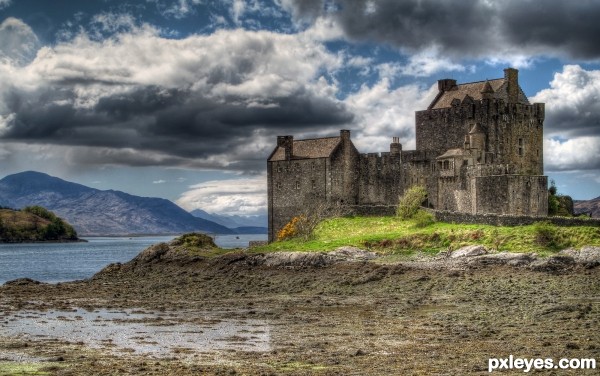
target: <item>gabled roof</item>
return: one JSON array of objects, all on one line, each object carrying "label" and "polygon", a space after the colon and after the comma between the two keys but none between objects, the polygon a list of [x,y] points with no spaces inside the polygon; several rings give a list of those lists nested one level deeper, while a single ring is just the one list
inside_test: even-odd
[{"label": "gabled roof", "polygon": [[[342,138],[338,137],[328,137],[326,138],[295,140],[293,142],[293,150],[292,159],[302,159],[325,158],[329,157],[340,143]],[[280,161],[285,160],[285,149],[278,145],[267,161]]]},{"label": "gabled roof", "polygon": [[448,91],[445,91],[434,100],[430,107],[432,109],[447,108],[452,106],[452,101],[455,99],[462,101],[468,96],[475,100],[479,100],[483,99],[482,92],[489,92],[490,88],[492,89],[494,93],[498,91],[505,82],[505,78],[496,79],[462,84],[457,85],[452,89]]}]

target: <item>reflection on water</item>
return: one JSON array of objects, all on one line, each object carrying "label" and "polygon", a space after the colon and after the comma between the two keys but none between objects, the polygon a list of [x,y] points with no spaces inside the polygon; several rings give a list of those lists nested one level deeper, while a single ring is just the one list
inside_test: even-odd
[{"label": "reflection on water", "polygon": [[87,346],[94,348],[106,348],[116,352],[127,352],[160,356],[171,355],[175,352],[180,354],[217,351],[221,350],[270,351],[270,328],[266,322],[259,320],[242,320],[222,319],[200,313],[190,314],[183,319],[176,313],[126,310],[115,311],[102,309],[91,311],[77,309],[72,311],[51,311],[47,312],[29,311],[22,311],[0,317],[0,326],[3,336],[19,336],[34,340],[45,339],[61,339],[71,342],[82,342]]}]

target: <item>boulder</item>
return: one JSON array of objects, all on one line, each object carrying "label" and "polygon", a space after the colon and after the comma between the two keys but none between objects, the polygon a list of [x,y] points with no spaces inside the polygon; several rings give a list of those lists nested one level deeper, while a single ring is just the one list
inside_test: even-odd
[{"label": "boulder", "polygon": [[470,257],[483,255],[488,253],[484,246],[480,245],[469,245],[471,246],[466,246],[452,252],[450,255],[451,258]]}]

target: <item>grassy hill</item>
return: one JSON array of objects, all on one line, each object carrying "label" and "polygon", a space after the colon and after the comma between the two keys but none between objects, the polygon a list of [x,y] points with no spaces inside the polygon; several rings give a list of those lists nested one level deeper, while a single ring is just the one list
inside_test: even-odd
[{"label": "grassy hill", "polygon": [[74,241],[78,240],[77,235],[73,227],[51,212],[39,206],[33,206],[18,210],[4,208],[0,209],[0,241],[5,243],[14,242],[63,241]]},{"label": "grassy hill", "polygon": [[348,245],[369,249],[385,254],[409,255],[417,251],[435,254],[440,251],[454,250],[466,245],[481,244],[492,250],[516,252],[536,252],[540,254],[548,254],[570,247],[578,248],[587,245],[600,246],[600,228],[583,226],[575,227],[559,227],[546,222],[537,223],[529,226],[501,227],[482,225],[453,224],[437,222],[424,224],[418,220],[403,220],[397,217],[345,217],[324,220],[315,229],[312,235],[305,239],[300,237],[272,243],[268,245],[256,248],[256,251],[294,250],[299,251],[325,251]]}]

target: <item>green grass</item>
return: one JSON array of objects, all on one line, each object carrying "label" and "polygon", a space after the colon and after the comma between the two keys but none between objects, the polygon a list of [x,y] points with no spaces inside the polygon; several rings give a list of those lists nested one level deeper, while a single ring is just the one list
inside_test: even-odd
[{"label": "green grass", "polygon": [[548,223],[511,227],[499,227],[487,225],[471,225],[436,222],[422,228],[413,220],[403,220],[397,217],[344,217],[329,219],[321,222],[308,240],[298,238],[274,243],[251,249],[256,252],[266,252],[283,250],[302,251],[326,251],[347,245],[373,250],[383,254],[393,255],[398,254],[409,255],[417,251],[434,254],[443,250],[453,250],[467,245],[480,244],[497,251],[524,252],[536,252],[542,255],[547,255],[568,247],[580,248],[585,245],[600,246],[600,228],[583,226],[573,227],[559,227]]},{"label": "green grass", "polygon": [[1,361],[0,364],[0,376],[5,376],[12,375],[10,376],[25,375],[49,375],[54,372],[58,369],[64,367],[64,365],[53,362],[48,363],[48,362],[43,363],[37,362],[34,363],[30,362],[23,362]]}]

